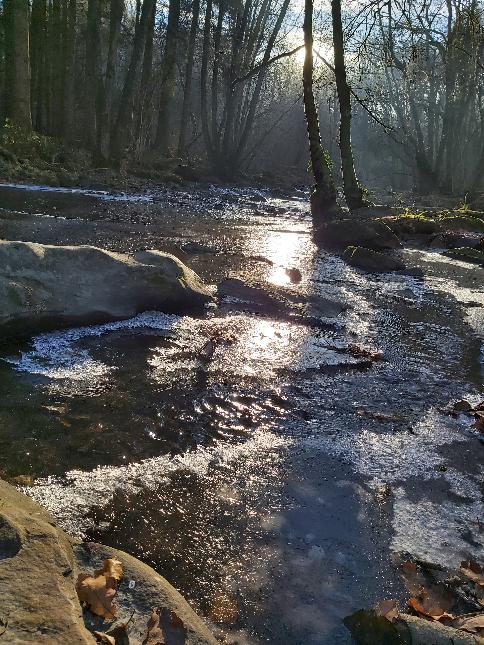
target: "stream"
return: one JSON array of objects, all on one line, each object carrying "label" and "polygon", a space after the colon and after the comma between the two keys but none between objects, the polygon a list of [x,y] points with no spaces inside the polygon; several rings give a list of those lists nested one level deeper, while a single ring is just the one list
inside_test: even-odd
[{"label": "stream", "polygon": [[[69,533],[115,546],[140,558],[166,577],[230,644],[338,645],[352,642],[341,618],[383,599],[405,597],[394,563],[398,552],[450,567],[483,554],[482,436],[468,417],[445,414],[444,405],[463,398],[475,404],[483,399],[484,268],[445,257],[437,251],[404,250],[406,263],[423,271],[423,277],[395,274],[372,275],[350,268],[340,258],[314,248],[306,194],[283,195],[252,189],[211,187],[196,191],[174,187],[137,195],[10,185],[0,187],[0,238],[56,244],[92,244],[125,253],[152,247],[173,252],[213,286],[230,277],[283,296],[294,304],[290,313],[256,311],[240,298],[225,294],[199,318],[147,312],[128,321],[50,332],[25,341],[3,343],[0,349],[0,471],[6,478],[16,477],[23,490],[46,507]],[[203,352],[209,340],[218,340],[208,361]],[[365,353],[382,352],[382,360],[368,362]]]}]

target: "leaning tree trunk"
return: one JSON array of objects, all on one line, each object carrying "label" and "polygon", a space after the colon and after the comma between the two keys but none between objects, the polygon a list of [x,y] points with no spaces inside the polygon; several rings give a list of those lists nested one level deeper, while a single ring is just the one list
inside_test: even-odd
[{"label": "leaning tree trunk", "polygon": [[347,205],[352,210],[368,206],[368,202],[364,199],[364,191],[356,176],[351,138],[351,122],[352,114],[350,89],[348,85],[345,65],[342,21],[341,12],[341,0],[332,0],[331,4],[332,10],[332,19],[335,75],[340,114],[339,138],[344,192]]},{"label": "leaning tree trunk", "polygon": [[14,123],[24,129],[31,130],[32,126],[31,114],[29,36],[29,0],[10,0],[4,3],[4,10],[6,14],[7,29],[12,36],[9,42],[11,49],[8,53],[7,59],[11,66],[11,70],[7,70],[8,85],[7,89],[9,93],[6,116]]},{"label": "leaning tree trunk", "polygon": [[313,0],[305,0],[304,31],[305,57],[303,69],[303,96],[309,142],[310,158],[315,184],[314,190],[311,196],[311,208],[313,219],[317,222],[338,210],[336,199],[336,192],[332,176],[329,160],[323,149],[321,141],[318,115],[315,102],[313,90]]},{"label": "leaning tree trunk", "polygon": [[170,117],[171,108],[175,92],[175,76],[177,59],[178,41],[179,22],[180,20],[181,0],[170,0],[167,28],[166,41],[163,60],[161,86],[157,132],[155,142],[155,148],[162,153],[166,153],[170,142]]},{"label": "leaning tree trunk", "polygon": [[200,0],[194,0],[192,7],[192,16],[189,39],[185,75],[185,80],[180,128],[179,134],[178,151],[179,156],[183,156],[185,152],[186,144],[187,127],[190,111],[194,59],[196,39],[200,14]]}]

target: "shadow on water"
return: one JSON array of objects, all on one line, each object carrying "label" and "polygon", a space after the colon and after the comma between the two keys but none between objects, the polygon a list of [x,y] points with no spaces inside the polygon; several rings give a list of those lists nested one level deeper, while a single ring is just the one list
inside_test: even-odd
[{"label": "shadow on water", "polygon": [[[399,581],[391,562],[395,549],[446,564],[478,551],[481,545],[474,524],[480,508],[478,439],[467,419],[445,416],[438,408],[454,398],[482,396],[480,344],[463,315],[456,290],[443,293],[430,278],[363,275],[331,256],[316,252],[309,239],[307,221],[288,217],[262,224],[260,218],[235,228],[211,222],[213,245],[229,244],[234,254],[194,254],[191,263],[198,270],[251,279],[271,294],[274,287],[286,289],[291,315],[255,315],[247,302],[226,296],[218,309],[199,319],[148,314],[126,325],[61,332],[39,337],[21,353],[10,352],[15,366],[0,366],[5,396],[0,404],[2,464],[8,474],[42,475],[28,492],[51,510],[66,529],[126,550],[152,565],[186,595],[195,608],[221,626],[230,643],[334,644],[351,642],[340,618],[377,600],[401,595]],[[384,361],[364,366],[349,350],[350,344],[384,351]],[[326,299],[341,301],[349,308],[337,317],[324,315]],[[290,269],[300,269],[302,279],[292,282]],[[206,242],[204,223],[200,223],[201,239]],[[171,227],[168,239],[180,234]]]}]

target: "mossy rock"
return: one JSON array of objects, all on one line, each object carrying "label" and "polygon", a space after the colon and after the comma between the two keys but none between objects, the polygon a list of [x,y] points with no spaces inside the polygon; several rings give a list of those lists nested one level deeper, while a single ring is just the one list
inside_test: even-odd
[{"label": "mossy rock", "polygon": [[460,248],[449,249],[445,254],[449,256],[461,260],[477,264],[484,266],[484,251],[478,250],[479,249],[467,248],[462,247]]},{"label": "mossy rock", "polygon": [[438,233],[441,227],[435,219],[423,214],[417,213],[406,212],[400,215],[386,219],[386,222],[396,235],[432,235]]},{"label": "mossy rock", "polygon": [[441,222],[443,228],[449,230],[461,230],[474,232],[476,231],[484,233],[484,220],[477,216],[463,215],[451,215],[442,217]]}]

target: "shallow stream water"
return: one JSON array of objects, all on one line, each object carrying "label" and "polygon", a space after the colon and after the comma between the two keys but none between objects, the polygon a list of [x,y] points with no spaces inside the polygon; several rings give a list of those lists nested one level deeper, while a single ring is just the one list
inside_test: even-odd
[{"label": "shallow stream water", "polygon": [[[218,625],[228,642],[327,645],[352,642],[340,619],[351,612],[385,598],[404,596],[393,562],[400,551],[450,567],[482,552],[482,437],[466,416],[452,417],[440,410],[450,401],[465,398],[476,403],[483,398],[484,269],[431,252],[405,250],[407,263],[423,270],[423,277],[364,274],[312,246],[305,196],[285,197],[248,189],[166,190],[137,197],[0,187],[0,238],[55,243],[90,243],[125,252],[151,247],[171,250],[214,286],[226,277],[239,278],[292,303],[289,311],[258,312],[240,297],[223,296],[199,318],[148,312],[128,321],[43,334],[20,344],[3,344],[0,365],[0,468],[8,478],[23,475],[34,479],[24,490],[48,508],[69,532],[124,549],[147,562],[174,584],[200,613]],[[370,363],[361,356],[360,349],[383,353],[383,360]],[[216,347],[209,359],[203,351],[208,341]]]}]

